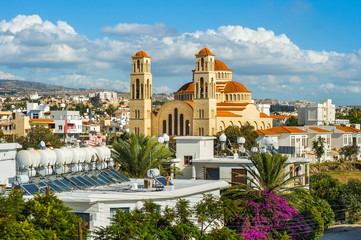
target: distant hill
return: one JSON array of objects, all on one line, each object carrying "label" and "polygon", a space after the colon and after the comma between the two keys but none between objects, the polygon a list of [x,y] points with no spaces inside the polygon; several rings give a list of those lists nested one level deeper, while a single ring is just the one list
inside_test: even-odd
[{"label": "distant hill", "polygon": [[0,89],[9,89],[16,88],[34,90],[59,90],[70,89],[61,86],[49,84],[44,83],[27,81],[17,80],[0,79]]}]

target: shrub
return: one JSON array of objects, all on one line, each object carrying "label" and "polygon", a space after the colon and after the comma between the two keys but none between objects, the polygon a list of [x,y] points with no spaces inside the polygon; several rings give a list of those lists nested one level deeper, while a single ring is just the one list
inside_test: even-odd
[{"label": "shrub", "polygon": [[239,203],[240,210],[235,218],[229,224],[231,228],[237,231],[246,239],[269,239],[273,238],[278,239],[280,235],[284,240],[288,235],[293,239],[307,239],[309,234],[308,227],[302,224],[302,219],[295,209],[289,206],[286,200],[266,191],[253,191],[247,193],[244,199],[240,200]]},{"label": "shrub", "polygon": [[342,192],[341,197],[342,202],[345,206],[347,210],[347,220],[349,223],[353,223],[361,220],[361,181],[357,179],[349,179],[347,183],[343,185],[341,192]]}]

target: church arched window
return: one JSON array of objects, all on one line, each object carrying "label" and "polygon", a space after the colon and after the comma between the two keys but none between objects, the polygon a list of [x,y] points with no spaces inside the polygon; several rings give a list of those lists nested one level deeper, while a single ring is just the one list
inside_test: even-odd
[{"label": "church arched window", "polygon": [[186,120],[185,124],[186,130],[185,136],[186,134],[186,136],[190,135],[190,121],[188,120]]},{"label": "church arched window", "polygon": [[180,136],[183,136],[184,134],[184,118],[183,114],[180,114],[180,124],[179,122],[180,130]]},{"label": "church arched window", "polygon": [[166,133],[166,120],[163,120],[163,133]]},{"label": "church arched window", "polygon": [[168,135],[172,135],[172,114],[169,114],[168,117]]},{"label": "church arched window", "polygon": [[176,107],[174,110],[174,135],[178,135],[178,110]]}]

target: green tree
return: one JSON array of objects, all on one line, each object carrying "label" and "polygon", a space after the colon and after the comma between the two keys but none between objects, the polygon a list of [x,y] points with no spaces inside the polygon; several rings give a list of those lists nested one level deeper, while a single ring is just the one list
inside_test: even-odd
[{"label": "green tree", "polygon": [[245,176],[253,185],[253,187],[259,190],[264,191],[266,190],[271,192],[276,191],[281,191],[285,189],[287,184],[296,179],[296,177],[289,177],[289,172],[285,172],[285,165],[288,158],[287,156],[276,153],[258,153],[254,154],[249,158],[253,165],[245,164],[238,164],[246,169],[249,175]]},{"label": "green tree", "polygon": [[116,110],[116,109],[111,103],[106,110],[105,110],[110,117],[112,117],[114,113]]},{"label": "green tree", "polygon": [[321,159],[325,152],[324,148],[325,144],[325,142],[324,138],[318,137],[317,140],[313,141],[312,144],[312,150],[314,151],[316,158],[316,159],[318,162],[318,170],[320,170],[320,165]]},{"label": "green tree", "polygon": [[73,239],[78,238],[78,224],[82,222],[84,236],[87,236],[87,230],[83,221],[74,214],[70,212],[70,208],[65,207],[62,201],[53,195],[35,195],[34,198],[27,201],[24,200],[21,190],[13,189],[8,196],[0,196],[0,227],[1,239],[30,239],[34,240],[39,239]]},{"label": "green tree", "polygon": [[125,175],[129,177],[140,178],[148,177],[146,174],[148,169],[155,168],[162,168],[162,163],[169,159],[172,155],[168,148],[163,144],[157,142],[155,137],[150,137],[148,136],[131,134],[129,140],[125,141],[121,139],[118,139],[118,142],[114,142],[113,145],[115,151],[112,154],[113,158],[120,166],[120,171]]},{"label": "green tree", "polygon": [[356,145],[349,145],[345,146],[341,148],[340,149],[340,154],[344,156],[345,158],[345,160],[351,160],[351,157],[358,154],[360,150],[360,147]]},{"label": "green tree", "polygon": [[294,116],[292,116],[288,118],[286,122],[286,126],[299,126],[298,121],[298,119]]},{"label": "green tree", "polygon": [[[244,137],[246,141],[244,147],[248,150],[249,150],[253,147],[258,147],[257,141],[256,140],[258,136],[257,132],[255,131],[253,126],[247,123],[248,124],[244,124],[242,127],[234,126],[236,125],[229,126],[225,129],[224,133],[227,137],[227,141],[228,141],[233,144],[237,144],[237,138],[242,136],[243,137]],[[216,135],[218,141],[219,136],[223,133],[219,131]]]},{"label": "green tree", "polygon": [[[232,240],[241,239],[239,235],[234,231],[222,226],[225,219],[229,218],[223,213],[228,212],[223,209],[230,208],[229,201],[225,201],[210,195],[205,195],[203,199],[196,206],[191,207],[189,201],[184,199],[179,199],[174,208],[166,207],[160,211],[160,206],[151,201],[146,201],[141,209],[136,209],[129,212],[118,210],[110,225],[106,227],[97,228],[93,233],[93,237],[100,240],[117,239],[127,240],[134,239],[155,239],[181,240],[196,239],[202,240],[225,239]],[[197,227],[196,221],[201,221],[202,228]],[[214,229],[208,233],[206,230],[209,225]]]}]

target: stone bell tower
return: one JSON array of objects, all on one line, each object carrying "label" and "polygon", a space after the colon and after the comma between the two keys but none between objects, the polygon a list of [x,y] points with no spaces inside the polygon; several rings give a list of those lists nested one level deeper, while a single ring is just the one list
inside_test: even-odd
[{"label": "stone bell tower", "polygon": [[132,71],[130,75],[130,100],[129,104],[130,110],[130,121],[129,125],[130,133],[147,135],[151,135],[151,124],[152,90],[152,76],[150,68],[151,64],[151,57],[147,55],[144,51],[138,51],[132,58]]},{"label": "stone bell tower", "polygon": [[209,49],[203,48],[196,56],[196,68],[193,75],[194,89],[194,104],[193,135],[208,136],[216,134],[216,90],[216,74],[214,70],[214,57],[215,55],[211,53]]}]

